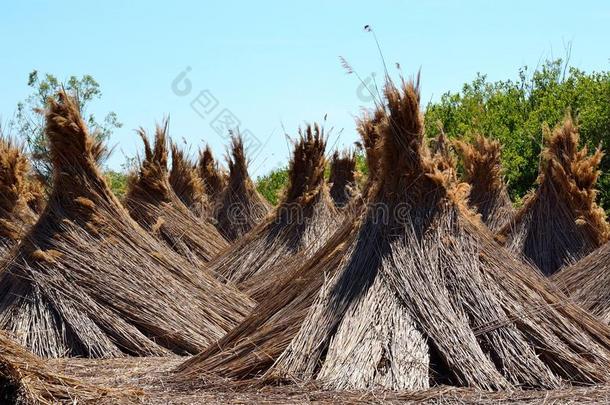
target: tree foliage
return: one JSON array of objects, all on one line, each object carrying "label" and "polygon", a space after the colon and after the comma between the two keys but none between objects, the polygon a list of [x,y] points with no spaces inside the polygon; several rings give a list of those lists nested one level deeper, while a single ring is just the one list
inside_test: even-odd
[{"label": "tree foliage", "polygon": [[[435,136],[439,130],[439,121],[448,137],[469,138],[481,134],[500,140],[503,146],[503,164],[511,195],[516,201],[535,185],[543,142],[542,128],[547,125],[551,128],[559,123],[568,112],[574,116],[580,128],[581,142],[593,148],[601,145],[606,151],[610,151],[610,71],[587,73],[569,66],[559,59],[546,62],[532,73],[526,66],[520,69],[516,80],[490,82],[485,75],[480,74],[470,83],[465,84],[459,93],[445,93],[438,102],[429,104],[426,110],[426,131],[429,136]],[[599,184],[601,202],[606,210],[610,210],[610,158],[607,154],[601,164],[602,175]]]},{"label": "tree foliage", "polygon": [[281,196],[281,194],[287,185],[288,181],[288,170],[285,166],[271,171],[269,174],[257,178],[256,185],[258,192],[266,198],[272,205],[277,205]]},{"label": "tree foliage", "polygon": [[128,175],[124,172],[109,170],[104,173],[104,174],[110,188],[115,195],[121,200],[125,197],[127,190],[128,179]]},{"label": "tree foliage", "polygon": [[36,69],[29,74],[27,84],[33,91],[31,95],[17,105],[15,128],[26,142],[31,153],[34,167],[43,177],[48,180],[51,172],[48,156],[48,150],[44,134],[44,112],[48,98],[54,95],[63,88],[77,99],[82,115],[85,119],[88,126],[98,140],[106,140],[114,130],[122,126],[115,112],[109,112],[101,121],[96,118],[93,113],[88,113],[87,108],[92,101],[101,98],[102,93],[98,82],[91,75],[83,75],[82,77],[70,76],[67,81],[61,82],[54,75],[47,73],[41,77]]}]

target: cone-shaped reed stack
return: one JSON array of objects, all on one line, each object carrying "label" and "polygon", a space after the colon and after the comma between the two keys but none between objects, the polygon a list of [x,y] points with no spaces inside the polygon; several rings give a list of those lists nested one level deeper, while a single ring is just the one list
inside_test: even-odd
[{"label": "cone-shaped reed stack", "polygon": [[546,275],[551,275],[561,268],[582,258],[607,241],[610,231],[603,211],[596,203],[597,192],[595,186],[599,174],[598,167],[603,154],[599,149],[590,157],[587,147],[578,150],[579,136],[578,131],[571,118],[567,117],[550,135],[547,130],[548,145],[543,152],[543,164],[538,181],[538,188],[527,197],[523,206],[514,217],[499,233],[509,249],[522,255],[541,270]]},{"label": "cone-shaped reed stack", "polygon": [[417,86],[405,82],[401,92],[390,83],[386,88],[388,107],[387,118],[380,123],[379,175],[370,190],[367,209],[354,225],[346,223],[314,257],[295,269],[286,269],[286,277],[244,322],[214,346],[179,367],[179,378],[187,379],[208,372],[235,378],[247,378],[262,374],[266,380],[308,381],[315,380],[328,387],[368,389],[378,386],[394,389],[421,389],[438,384],[474,387],[482,389],[506,389],[514,386],[535,387],[556,387],[565,382],[588,384],[609,381],[607,370],[610,365],[610,329],[572,304],[533,269],[496,244],[487,229],[466,206],[467,186],[454,184],[452,171],[438,171],[439,164],[424,145]]},{"label": "cone-shaped reed stack", "polygon": [[470,185],[471,189],[468,200],[469,205],[480,214],[482,220],[493,233],[498,232],[515,214],[503,176],[501,162],[501,146],[498,141],[489,139],[479,135],[472,144],[456,140],[455,144],[461,156],[464,169],[464,181]]},{"label": "cone-shaped reed stack", "polygon": [[267,286],[283,276],[284,272],[280,263],[300,252],[307,256],[316,252],[334,231],[342,217],[335,208],[324,180],[326,161],[324,154],[326,144],[323,129],[314,124],[298,134],[299,138],[296,142],[289,169],[289,185],[281,202],[272,214],[266,220],[240,239],[230,249],[211,264],[210,268],[223,277],[235,283],[256,300],[261,299],[269,293]]},{"label": "cone-shaped reed stack", "polygon": [[567,293],[574,301],[606,323],[610,324],[610,243],[605,244],[584,258],[560,271],[553,276],[553,280],[555,284]]},{"label": "cone-shaped reed stack", "polygon": [[46,192],[44,184],[36,174],[33,173],[28,176],[26,183],[26,194],[28,198],[28,205],[33,212],[38,215],[42,213],[45,207],[47,199]]},{"label": "cone-shaped reed stack", "polygon": [[430,139],[429,144],[433,159],[436,163],[436,168],[437,170],[445,173],[450,176],[452,181],[456,181],[456,162],[451,151],[451,144],[442,130],[437,137]]},{"label": "cone-shaped reed stack", "polygon": [[190,161],[183,150],[174,143],[171,144],[172,166],[169,175],[169,182],[173,191],[183,204],[199,217],[205,217],[209,214],[210,208],[210,203],[205,191],[204,182],[199,176],[197,166]]},{"label": "cone-shaped reed stack", "polygon": [[138,131],[144,142],[145,154],[137,174],[131,177],[129,181],[125,204],[131,215],[140,225],[173,250],[186,258],[196,266],[201,266],[217,256],[220,251],[228,246],[227,242],[220,234],[214,225],[202,218],[197,217],[194,213],[187,208],[173,190],[169,181],[167,163],[168,154],[167,121],[165,125],[157,126],[155,134],[154,146],[150,144],[144,130]]},{"label": "cone-shaped reed stack", "polygon": [[353,198],[358,194],[356,178],[356,158],[354,153],[345,151],[341,154],[336,150],[330,162],[330,170],[329,183],[331,184],[330,191],[330,195],[336,207],[340,209],[346,207]]},{"label": "cone-shaped reed stack", "polygon": [[0,258],[12,247],[16,244],[27,231],[36,222],[37,216],[28,203],[36,201],[36,197],[30,188],[30,183],[27,179],[30,169],[28,161],[21,147],[17,145],[11,139],[0,136]]},{"label": "cone-shaped reed stack", "polygon": [[212,205],[216,204],[219,200],[221,195],[227,184],[227,175],[220,168],[213,156],[210,146],[206,145],[205,149],[200,152],[198,167],[199,176],[202,180],[204,184],[204,189]]},{"label": "cone-shaped reed stack", "polygon": [[187,262],[157,241],[136,224],[111,192],[95,161],[104,147],[90,137],[75,100],[61,92],[58,100],[50,100],[46,129],[54,171],[53,188],[44,213],[2,264],[0,283],[0,329],[6,330],[20,343],[39,355],[49,357],[72,356],[99,357],[119,356],[124,353],[137,355],[196,352],[217,339],[234,326],[251,308],[250,301],[235,289],[217,282],[213,276],[192,267]]},{"label": "cone-shaped reed stack", "polygon": [[[357,120],[357,128],[362,140],[362,145],[365,149],[368,172],[367,186],[373,184],[375,178],[378,172],[378,165],[380,158],[379,140],[380,136],[377,129],[381,123],[386,117],[382,109],[376,109],[373,113],[365,112],[363,117]],[[364,190],[362,194],[367,195],[367,190]]]},{"label": "cone-shaped reed stack", "polygon": [[227,158],[229,169],[229,178],[228,183],[219,197],[216,209],[215,217],[217,221],[217,226],[223,236],[230,241],[234,241],[247,233],[263,220],[271,210],[271,206],[257,191],[248,173],[247,162],[242,138],[238,134],[231,137],[231,147],[230,154]]}]

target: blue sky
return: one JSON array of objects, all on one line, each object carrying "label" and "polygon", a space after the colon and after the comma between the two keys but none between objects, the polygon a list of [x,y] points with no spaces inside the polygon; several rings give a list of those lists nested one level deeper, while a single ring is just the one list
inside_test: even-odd
[{"label": "blue sky", "polygon": [[[572,64],[588,71],[610,69],[610,2],[588,1],[563,5],[556,1],[402,1],[341,1],[327,2],[310,0],[306,2],[265,1],[253,2],[214,2],[176,1],[162,5],[141,1],[106,1],[102,2],[40,1],[4,2],[0,9],[0,32],[2,56],[0,66],[0,114],[4,121],[12,116],[17,102],[28,96],[27,75],[32,69],[52,73],[65,80],[69,75],[91,74],[101,85],[104,97],[90,108],[99,116],[114,110],[125,125],[113,135],[110,144],[118,146],[107,165],[117,169],[127,156],[134,156],[142,147],[133,130],[140,126],[150,128],[165,115],[171,116],[170,133],[176,140],[186,139],[194,151],[205,141],[210,143],[217,155],[223,154],[227,136],[217,134],[210,125],[215,117],[230,111],[250,133],[264,145],[250,166],[255,176],[287,162],[290,153],[284,134],[295,135],[298,127],[306,122],[322,120],[327,114],[326,128],[334,127],[328,144],[338,147],[351,146],[357,137],[353,118],[372,103],[359,92],[359,80],[342,69],[338,57],[343,55],[362,77],[384,72],[373,37],[362,29],[368,23],[374,28],[389,66],[398,61],[407,75],[422,69],[422,101],[436,100],[446,90],[456,91],[479,72],[487,73],[491,80],[513,78],[521,65],[535,66],[544,58],[564,56],[565,43],[572,42]],[[171,86],[175,78],[188,67],[189,93],[182,80],[177,88],[188,94],[180,96]],[[190,105],[197,98],[201,116]]]}]

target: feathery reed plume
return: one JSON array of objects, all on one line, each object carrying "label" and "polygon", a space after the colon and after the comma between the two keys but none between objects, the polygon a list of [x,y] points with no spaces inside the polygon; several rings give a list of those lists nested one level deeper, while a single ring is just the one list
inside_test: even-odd
[{"label": "feathery reed plume", "polygon": [[538,180],[538,188],[526,198],[524,205],[516,214],[513,219],[499,231],[500,237],[512,251],[517,252],[539,268],[546,275],[551,275],[561,268],[582,258],[607,241],[610,234],[610,230],[603,209],[596,204],[597,190],[594,189],[599,173],[598,169],[603,153],[599,148],[590,157],[587,146],[578,150],[579,132],[569,115],[562,124],[558,125],[551,134],[547,131],[548,146],[543,152],[543,163]]},{"label": "feathery reed plume", "polygon": [[288,175],[289,184],[280,204],[268,218],[240,239],[220,257],[210,264],[210,268],[218,274],[235,283],[256,300],[261,299],[269,293],[267,286],[283,276],[284,271],[280,263],[300,252],[305,256],[312,254],[320,247],[333,232],[342,217],[335,208],[324,180],[326,139],[323,130],[316,123],[299,132],[299,137],[295,144]]},{"label": "feathery reed plume", "polygon": [[203,181],[205,191],[213,204],[218,201],[227,184],[227,175],[220,169],[213,156],[210,146],[207,144],[204,150],[200,151],[200,155],[198,167],[200,177]]},{"label": "feathery reed plume", "polygon": [[177,379],[189,380],[201,373],[212,373],[233,378],[262,376],[262,382],[315,380],[329,389],[367,389],[382,387],[398,390],[421,389],[440,384],[491,390],[507,389],[513,387],[557,387],[563,383],[586,384],[609,381],[607,369],[610,364],[610,329],[574,305],[533,269],[496,244],[488,230],[466,206],[468,186],[456,183],[452,170],[441,171],[423,141],[423,126],[420,114],[418,86],[406,81],[399,90],[389,81],[385,91],[388,107],[387,117],[379,126],[380,139],[379,174],[370,189],[368,205],[359,218],[345,223],[314,256],[300,264],[300,256],[285,271],[286,275],[243,322],[215,345],[178,367]]},{"label": "feathery reed plume", "polygon": [[26,185],[26,193],[28,201],[28,205],[35,214],[40,215],[43,211],[45,207],[47,199],[46,190],[44,183],[37,174],[32,172],[27,176]]},{"label": "feathery reed plume", "polygon": [[330,170],[329,183],[331,184],[330,191],[330,195],[334,202],[336,207],[340,209],[346,207],[351,200],[358,194],[356,179],[356,158],[354,153],[345,151],[341,154],[336,150],[330,162]]},{"label": "feathery reed plume", "polygon": [[247,298],[230,286],[221,284],[211,275],[200,271],[150,236],[134,222],[110,190],[95,161],[103,146],[93,140],[80,115],[76,101],[62,91],[56,99],[50,99],[45,131],[49,144],[53,167],[53,186],[47,206],[37,222],[3,261],[0,270],[0,329],[6,330],[21,344],[40,356],[49,357],[73,356],[104,357],[131,355],[165,355],[168,351],[196,353],[223,335],[248,313],[252,304]]},{"label": "feathery reed plume", "polygon": [[150,143],[144,130],[140,129],[139,133],[144,142],[145,154],[137,174],[130,176],[125,204],[130,214],[140,225],[173,250],[186,258],[197,267],[202,267],[227,246],[227,242],[218,231],[214,225],[202,218],[196,216],[178,197],[170,184],[167,165],[168,155],[168,140],[167,136],[168,126],[166,121],[163,125],[157,126],[153,146]]},{"label": "feathery reed plume", "polygon": [[204,182],[199,176],[197,168],[188,158],[183,150],[178,147],[174,142],[171,146],[172,160],[172,165],[169,177],[169,182],[174,192],[182,202],[183,204],[200,217],[205,217],[209,212],[210,206],[208,198],[205,192]]},{"label": "feathery reed plume", "polygon": [[454,157],[451,152],[451,142],[447,138],[442,128],[441,131],[437,137],[430,139],[430,150],[432,154],[432,158],[437,162],[437,169],[441,171],[451,171],[456,172],[456,162]]},{"label": "feathery reed plume", "polygon": [[4,403],[43,404],[74,403],[113,403],[139,400],[136,391],[126,390],[114,390],[87,384],[75,379],[60,375],[39,358],[30,353],[7,336],[4,332],[0,332],[0,402]]},{"label": "feathery reed plume", "polygon": [[380,152],[378,142],[380,137],[377,129],[378,127],[386,117],[385,113],[382,108],[378,108],[373,113],[365,112],[363,117],[357,120],[357,129],[361,137],[366,154],[369,180],[368,180],[367,184],[371,184],[377,172]]},{"label": "feathery reed plume", "polygon": [[264,219],[271,210],[271,206],[257,191],[248,173],[246,157],[242,137],[238,134],[231,137],[231,143],[230,154],[227,158],[229,169],[229,181],[219,198],[215,214],[218,228],[223,236],[230,242],[236,240],[248,232]]},{"label": "feathery reed plume", "polygon": [[482,220],[493,233],[498,232],[514,215],[514,211],[503,176],[501,162],[501,144],[497,141],[478,135],[472,144],[456,140],[455,145],[461,156],[464,168],[464,181],[470,185],[471,189],[468,200],[469,206],[476,210],[481,216]]},{"label": "feathery reed plume", "polygon": [[30,168],[27,158],[24,153],[22,148],[9,138],[0,136],[0,256],[4,255],[12,246],[16,244],[32,225],[36,222],[37,216],[28,203],[35,198],[29,187],[29,182],[27,178]]}]

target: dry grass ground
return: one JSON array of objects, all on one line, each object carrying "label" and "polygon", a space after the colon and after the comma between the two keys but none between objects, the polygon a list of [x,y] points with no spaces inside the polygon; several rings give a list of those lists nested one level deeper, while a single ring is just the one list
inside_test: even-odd
[{"label": "dry grass ground", "polygon": [[60,372],[90,385],[129,390],[140,395],[122,398],[121,403],[163,404],[265,404],[271,405],[316,403],[321,404],[395,404],[402,403],[459,404],[597,404],[610,402],[610,386],[596,386],[576,388],[562,388],[554,390],[520,390],[489,392],[440,386],[422,391],[398,391],[376,390],[364,391],[352,390],[344,391],[326,390],[315,384],[299,384],[264,386],[257,380],[243,381],[238,383],[224,380],[199,380],[187,385],[177,383],[172,379],[171,370],[185,359],[180,357],[129,358],[105,360],[81,359],[57,359],[51,361],[52,366]]}]

